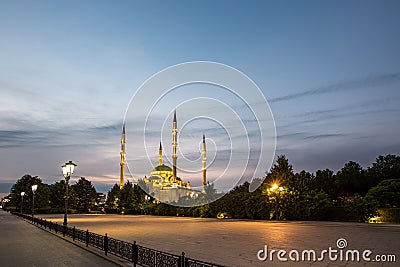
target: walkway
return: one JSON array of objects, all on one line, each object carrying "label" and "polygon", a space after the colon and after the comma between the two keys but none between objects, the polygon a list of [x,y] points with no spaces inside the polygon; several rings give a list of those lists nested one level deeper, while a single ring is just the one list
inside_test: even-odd
[{"label": "walkway", "polygon": [[117,266],[117,265],[68,242],[36,227],[25,221],[0,209],[0,265],[5,267],[8,266],[38,266],[42,267],[51,266]]}]

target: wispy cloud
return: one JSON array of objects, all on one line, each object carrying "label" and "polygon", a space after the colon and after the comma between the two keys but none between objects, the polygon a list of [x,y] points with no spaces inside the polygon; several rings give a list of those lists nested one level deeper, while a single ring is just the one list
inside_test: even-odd
[{"label": "wispy cloud", "polygon": [[318,88],[303,91],[279,97],[273,98],[269,100],[272,103],[287,101],[304,97],[324,94],[350,90],[356,90],[367,87],[373,87],[386,85],[400,82],[400,73],[394,73],[388,74],[377,75],[360,79],[349,81],[347,81]]},{"label": "wispy cloud", "polygon": [[347,136],[346,134],[338,133],[334,133],[330,134],[323,134],[311,135],[303,138],[306,140],[308,140],[313,139],[311,140],[319,139],[323,139],[334,138]]}]

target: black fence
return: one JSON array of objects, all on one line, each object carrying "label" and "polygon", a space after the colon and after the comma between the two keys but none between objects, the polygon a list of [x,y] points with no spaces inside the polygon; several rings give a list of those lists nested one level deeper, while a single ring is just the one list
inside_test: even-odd
[{"label": "black fence", "polygon": [[78,241],[86,244],[86,247],[90,246],[103,250],[106,256],[109,253],[129,261],[136,267],[136,265],[152,267],[225,267],[222,265],[204,262],[186,257],[184,252],[180,255],[176,255],[149,248],[136,244],[136,242],[131,243],[112,238],[105,235],[101,235],[73,227],[69,227],[40,218],[20,213],[12,213],[32,222],[34,224],[50,231],[53,231],[57,234],[61,234],[64,236],[71,237],[73,241]]}]

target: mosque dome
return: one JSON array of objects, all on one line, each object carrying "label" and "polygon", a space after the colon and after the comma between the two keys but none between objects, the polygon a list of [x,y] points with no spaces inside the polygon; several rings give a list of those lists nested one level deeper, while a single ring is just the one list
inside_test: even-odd
[{"label": "mosque dome", "polygon": [[161,165],[160,165],[156,167],[155,168],[153,171],[167,171],[172,172],[172,169],[168,166],[163,164]]}]

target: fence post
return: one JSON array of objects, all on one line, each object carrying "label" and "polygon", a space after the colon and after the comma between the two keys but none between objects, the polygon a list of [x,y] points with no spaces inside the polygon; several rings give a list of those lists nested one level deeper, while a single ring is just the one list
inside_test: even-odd
[{"label": "fence post", "polygon": [[132,245],[132,258],[133,266],[136,267],[136,265],[138,262],[138,247],[136,243],[136,241],[134,241],[134,243]]},{"label": "fence post", "polygon": [[87,229],[86,234],[86,238],[85,239],[86,243],[86,247],[88,247],[89,243],[89,232]]},{"label": "fence post", "polygon": [[65,237],[66,230],[66,226],[64,224],[63,226],[63,237]]},{"label": "fence post", "polygon": [[56,221],[55,226],[55,232],[57,235],[58,229],[58,223]]},{"label": "fence post", "polygon": [[187,261],[185,255],[185,254],[183,251],[182,254],[179,258],[178,261],[178,266],[180,267],[184,267],[188,266]]},{"label": "fence post", "polygon": [[76,234],[76,230],[74,225],[73,229],[72,234],[73,241],[75,241]]},{"label": "fence post", "polygon": [[107,232],[104,237],[104,247],[105,255],[107,255],[108,249],[108,239]]}]

